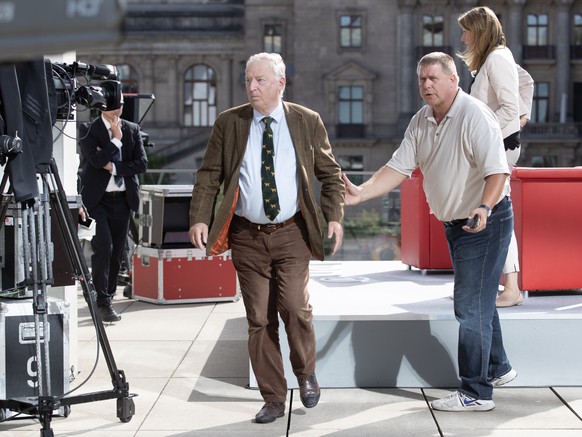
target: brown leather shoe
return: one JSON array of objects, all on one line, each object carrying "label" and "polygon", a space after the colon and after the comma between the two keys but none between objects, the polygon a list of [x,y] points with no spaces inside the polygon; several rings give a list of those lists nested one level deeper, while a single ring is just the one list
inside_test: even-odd
[{"label": "brown leather shoe", "polygon": [[298,382],[300,391],[300,397],[303,404],[306,408],[312,408],[316,406],[320,398],[320,388],[314,372],[309,377],[305,379],[301,378],[298,378]]},{"label": "brown leather shoe", "polygon": [[256,414],[255,419],[256,423],[269,423],[275,421],[276,419],[284,416],[285,406],[285,402],[266,402],[260,411]]}]

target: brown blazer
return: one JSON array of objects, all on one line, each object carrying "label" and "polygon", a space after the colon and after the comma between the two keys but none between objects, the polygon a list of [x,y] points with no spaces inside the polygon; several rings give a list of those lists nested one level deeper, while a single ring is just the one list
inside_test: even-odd
[{"label": "brown blazer", "polygon": [[[199,223],[205,223],[210,227],[207,245],[207,255],[217,255],[227,250],[230,246],[228,239],[228,231],[238,197],[238,185],[241,167],[246,148],[253,115],[253,110],[250,103],[227,110],[219,115],[214,125],[202,164],[197,173],[190,208],[190,226]],[[296,151],[299,185],[299,202],[301,211],[307,226],[311,251],[315,259],[324,260],[323,240],[325,228],[325,221],[343,222],[345,188],[341,176],[341,169],[334,158],[325,127],[318,113],[296,104],[284,102],[283,105],[292,140]],[[316,177],[321,184],[319,205],[317,202],[314,184]],[[223,198],[215,213],[215,208],[221,185],[223,185]]]}]

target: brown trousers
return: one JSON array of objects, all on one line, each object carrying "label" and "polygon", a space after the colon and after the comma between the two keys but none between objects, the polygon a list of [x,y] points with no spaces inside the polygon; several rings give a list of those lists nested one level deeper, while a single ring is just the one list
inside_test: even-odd
[{"label": "brown trousers", "polygon": [[248,347],[251,364],[262,396],[265,402],[285,402],[287,394],[287,387],[279,340],[279,315],[284,323],[290,350],[290,360],[294,374],[298,377],[305,378],[314,372],[316,359],[315,336],[312,320],[312,309],[307,288],[309,277],[309,263],[312,255],[307,242],[307,232],[304,221],[301,217],[295,222],[267,234],[249,225],[248,221],[240,220],[235,217],[231,225],[230,234],[232,260],[237,271],[248,323]]}]

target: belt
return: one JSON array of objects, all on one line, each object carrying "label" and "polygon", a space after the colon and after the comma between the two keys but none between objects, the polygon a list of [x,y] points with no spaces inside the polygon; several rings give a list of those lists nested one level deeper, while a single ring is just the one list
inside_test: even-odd
[{"label": "belt", "polygon": [[467,222],[469,220],[466,218],[464,219],[456,219],[451,221],[447,221],[443,222],[446,227],[460,226],[464,226]]},{"label": "belt", "polygon": [[292,217],[280,223],[276,223],[260,224],[254,223],[245,218],[241,216],[235,215],[234,218],[243,223],[249,226],[250,229],[254,229],[262,232],[266,234],[270,234],[281,228],[282,228],[295,222],[302,216],[300,210]]},{"label": "belt", "polygon": [[112,198],[125,196],[125,191],[113,191],[109,192],[105,192],[103,197]]},{"label": "belt", "polygon": [[[463,218],[465,219],[457,219],[450,221],[445,221],[443,222],[445,226],[449,227],[458,226],[464,226],[467,222],[468,218]],[[495,213],[498,208],[507,198],[507,196],[504,196],[491,210],[491,214]]]}]

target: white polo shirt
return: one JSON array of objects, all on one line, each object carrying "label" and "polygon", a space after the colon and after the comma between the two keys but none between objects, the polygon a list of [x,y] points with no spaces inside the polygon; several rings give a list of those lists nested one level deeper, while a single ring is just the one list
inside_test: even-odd
[{"label": "white polo shirt", "polygon": [[[439,220],[444,221],[467,218],[473,209],[481,204],[485,184],[484,177],[495,174],[510,174],[498,120],[490,109],[483,103],[465,93],[459,88],[456,98],[444,119],[437,125],[431,106],[426,105],[417,112],[408,125],[402,142],[386,165],[408,177],[418,166],[424,175],[423,186],[429,206]],[[507,179],[500,199],[509,193],[509,182]]]}]

